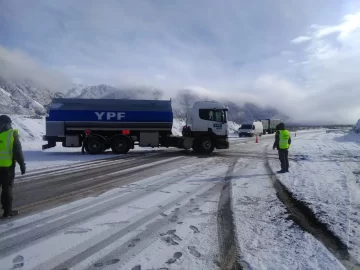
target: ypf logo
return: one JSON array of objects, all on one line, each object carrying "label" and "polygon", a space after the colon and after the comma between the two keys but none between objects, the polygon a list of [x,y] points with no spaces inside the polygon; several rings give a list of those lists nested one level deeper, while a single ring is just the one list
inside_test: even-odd
[{"label": "ypf logo", "polygon": [[95,112],[96,116],[97,116],[99,121],[104,120],[104,115],[106,119],[107,120],[115,120],[120,121],[125,118],[125,112]]}]

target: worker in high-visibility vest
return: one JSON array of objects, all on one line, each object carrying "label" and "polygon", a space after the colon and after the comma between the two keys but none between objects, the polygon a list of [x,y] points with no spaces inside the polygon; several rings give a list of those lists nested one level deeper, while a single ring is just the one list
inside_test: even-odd
[{"label": "worker in high-visibility vest", "polygon": [[281,123],[276,126],[277,131],[275,137],[275,141],[273,146],[273,150],[278,149],[279,159],[281,163],[281,170],[276,172],[279,173],[284,173],[289,172],[289,168],[288,151],[290,147],[291,143],[291,136],[289,131],[285,129],[285,124]]},{"label": "worker in high-visibility vest", "polygon": [[0,118],[0,184],[2,189],[1,196],[1,202],[3,210],[4,210],[3,217],[10,217],[14,216],[18,214],[17,210],[12,209],[13,193],[13,187],[15,175],[15,171],[16,161],[20,166],[20,168],[22,175],[26,173],[26,167],[22,150],[22,147],[19,138],[18,131],[12,128],[11,124],[12,122],[9,116],[5,115],[1,115]]}]

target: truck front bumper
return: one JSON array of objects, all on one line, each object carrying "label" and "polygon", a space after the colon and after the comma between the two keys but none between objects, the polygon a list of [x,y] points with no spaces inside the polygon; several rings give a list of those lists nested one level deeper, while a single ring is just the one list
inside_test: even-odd
[{"label": "truck front bumper", "polygon": [[228,138],[223,138],[225,139],[217,139],[216,142],[216,149],[229,149],[229,143]]}]

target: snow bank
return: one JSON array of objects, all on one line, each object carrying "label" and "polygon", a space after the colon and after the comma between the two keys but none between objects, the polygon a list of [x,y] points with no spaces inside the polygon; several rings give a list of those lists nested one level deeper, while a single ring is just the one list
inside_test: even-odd
[{"label": "snow bank", "polygon": [[[276,191],[272,188],[266,167],[259,158],[258,162],[254,162],[254,157],[248,157],[244,156],[237,163],[234,168],[234,173],[232,177],[232,206],[241,260],[244,269],[344,269],[341,265],[321,243],[316,240],[309,234],[301,230],[288,216],[287,210],[277,197]],[[253,148],[257,152],[261,155],[260,149]]]},{"label": "snow bank", "polygon": [[[360,215],[358,214],[360,207],[360,183],[359,160],[360,145],[354,141],[345,140],[343,134],[339,133],[333,133],[319,132],[311,134],[304,134],[293,139],[289,154],[290,164],[290,173],[278,175],[279,180],[286,186],[296,199],[306,203],[318,219],[323,223],[345,244],[349,247],[349,252],[360,262],[360,231],[357,226],[360,224]],[[270,165],[274,171],[280,169],[280,163],[276,156],[272,156],[273,152],[268,155]]]},{"label": "snow bank", "polygon": [[43,117],[30,116],[22,115],[8,115],[11,117],[13,124],[11,125],[15,128],[19,130],[20,139],[23,144],[23,148],[26,149],[32,148],[34,142],[39,142],[40,147],[42,142],[42,137],[45,133],[45,121]]},{"label": "snow bank", "polygon": [[238,124],[234,122],[230,121],[228,122],[228,126],[229,134],[231,135],[235,133],[237,133],[237,132],[241,125]]}]

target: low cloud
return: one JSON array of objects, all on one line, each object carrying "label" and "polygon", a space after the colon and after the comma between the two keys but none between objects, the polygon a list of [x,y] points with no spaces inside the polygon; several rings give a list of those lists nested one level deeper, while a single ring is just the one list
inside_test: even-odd
[{"label": "low cloud", "polygon": [[311,37],[307,36],[300,36],[296,38],[292,40],[291,39],[291,43],[296,44],[304,43],[305,42],[311,40]]},{"label": "low cloud", "polygon": [[24,52],[19,50],[10,50],[4,47],[0,46],[0,76],[10,81],[20,82],[25,81],[30,81],[35,84],[48,89],[55,92],[60,91],[62,92],[70,88],[71,83],[70,80],[64,75],[57,71],[49,69],[44,67],[30,56]]}]

